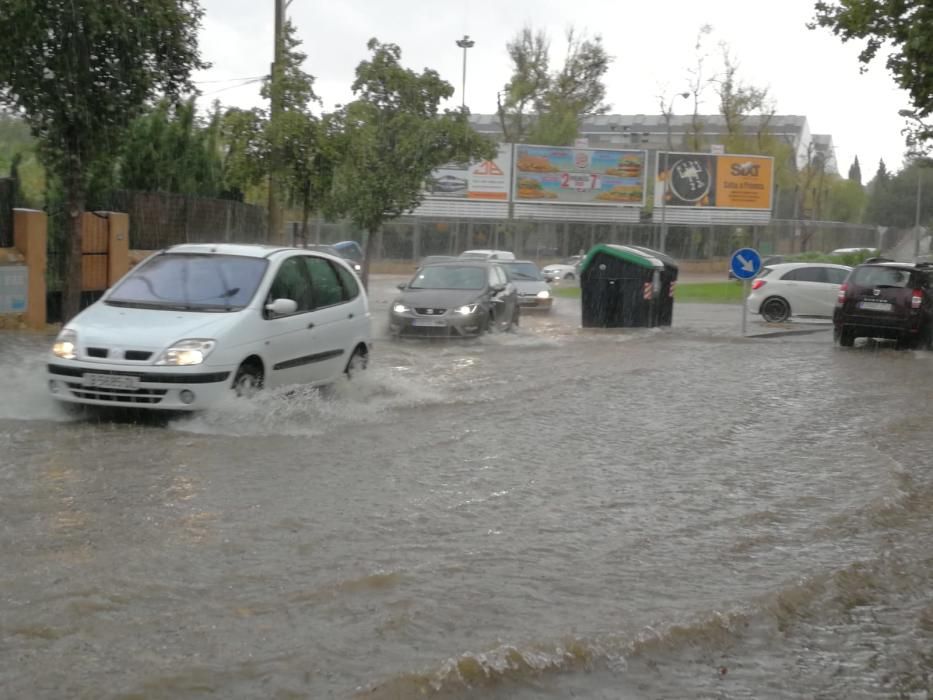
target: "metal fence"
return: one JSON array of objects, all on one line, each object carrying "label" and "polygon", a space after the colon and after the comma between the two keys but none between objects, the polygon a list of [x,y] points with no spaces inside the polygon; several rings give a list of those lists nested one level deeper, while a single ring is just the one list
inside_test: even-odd
[{"label": "metal fence", "polygon": [[[653,223],[617,224],[480,220],[434,220],[425,218],[405,217],[385,224],[374,240],[375,259],[410,261],[428,255],[456,254],[470,248],[507,249],[522,257],[540,261],[564,257],[585,251],[598,243],[632,244],[660,249],[661,225]],[[668,226],[665,251],[677,260],[712,260],[727,257],[738,247],[751,246],[766,254],[794,254],[810,252],[827,252],[841,248],[884,248],[904,233],[873,226],[826,222],[775,220],[765,226]],[[363,240],[366,235],[348,222],[331,223],[318,220],[311,223],[308,239],[313,243],[331,243],[341,240]],[[290,224],[287,231],[295,231],[298,224]]]}]

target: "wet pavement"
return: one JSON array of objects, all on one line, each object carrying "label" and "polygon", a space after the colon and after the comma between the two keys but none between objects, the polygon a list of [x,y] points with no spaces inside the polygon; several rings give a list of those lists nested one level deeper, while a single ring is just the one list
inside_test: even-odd
[{"label": "wet pavement", "polygon": [[[232,400],[200,415],[163,418],[66,415],[44,395],[42,369],[47,338],[0,333],[0,368],[4,377],[0,427],[0,698],[791,698],[929,698],[933,692],[933,479],[929,449],[933,409],[933,353],[895,351],[890,343],[834,348],[827,325],[786,325],[810,333],[741,338],[739,306],[678,304],[671,329],[596,331],[579,329],[579,302],[560,298],[550,315],[524,316],[519,331],[466,342],[391,341],[384,333],[393,280],[384,277],[372,286],[376,341],[366,376],[325,391],[272,392],[251,401]],[[753,334],[775,331],[751,320]]]}]

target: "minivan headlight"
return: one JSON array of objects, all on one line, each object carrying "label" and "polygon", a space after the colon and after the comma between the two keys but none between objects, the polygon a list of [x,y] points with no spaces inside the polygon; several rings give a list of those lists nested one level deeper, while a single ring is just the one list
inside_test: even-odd
[{"label": "minivan headlight", "polygon": [[404,304],[400,303],[394,304],[392,309],[394,313],[401,314],[410,311],[410,307]]},{"label": "minivan headlight", "polygon": [[177,342],[163,352],[155,364],[173,366],[188,366],[201,364],[214,348],[216,344],[215,340],[205,339],[185,339]]},{"label": "minivan headlight", "polygon": [[478,305],[474,303],[474,304],[463,305],[455,310],[457,314],[464,315],[469,315],[474,313],[477,311]]},{"label": "minivan headlight", "polygon": [[59,333],[53,345],[52,352],[56,357],[63,359],[72,360],[77,357],[77,335],[74,330],[65,328]]}]

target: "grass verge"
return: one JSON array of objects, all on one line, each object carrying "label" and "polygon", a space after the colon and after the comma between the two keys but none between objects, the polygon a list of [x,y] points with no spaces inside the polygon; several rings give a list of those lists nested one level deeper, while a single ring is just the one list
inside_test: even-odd
[{"label": "grass verge", "polygon": [[[742,284],[738,282],[723,282],[683,283],[676,285],[675,302],[718,303],[741,303],[743,298]],[[581,292],[580,287],[559,287],[552,289],[555,296],[567,298],[580,298]]]}]

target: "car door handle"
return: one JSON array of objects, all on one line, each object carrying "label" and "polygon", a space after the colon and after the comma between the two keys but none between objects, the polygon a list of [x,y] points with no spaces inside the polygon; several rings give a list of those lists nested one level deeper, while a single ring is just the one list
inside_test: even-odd
[{"label": "car door handle", "polygon": [[312,321],[311,323],[308,324],[307,329],[313,329],[315,325]]},{"label": "car door handle", "polygon": [[348,316],[349,320],[350,319],[354,318],[354,314],[352,313],[351,312]]}]

